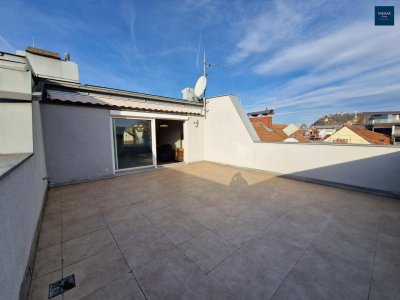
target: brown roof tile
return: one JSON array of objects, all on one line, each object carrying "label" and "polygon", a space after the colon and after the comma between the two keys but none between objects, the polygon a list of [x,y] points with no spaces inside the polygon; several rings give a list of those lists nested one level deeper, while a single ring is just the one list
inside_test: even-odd
[{"label": "brown roof tile", "polygon": [[352,126],[344,125],[349,129],[372,144],[390,144],[390,138],[382,134],[378,133],[368,130],[360,128],[355,126]]},{"label": "brown roof tile", "polygon": [[[290,137],[285,134],[286,133],[282,130],[288,126],[285,124],[272,124],[272,117],[255,117],[253,118],[249,118],[261,141],[272,142],[281,142]],[[309,140],[302,136],[299,130],[292,136],[300,142],[305,143],[309,142]]]}]

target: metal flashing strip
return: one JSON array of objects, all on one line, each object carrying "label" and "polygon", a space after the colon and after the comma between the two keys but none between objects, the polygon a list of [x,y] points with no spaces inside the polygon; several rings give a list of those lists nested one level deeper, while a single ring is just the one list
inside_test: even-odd
[{"label": "metal flashing strip", "polygon": [[180,120],[185,121],[189,119],[189,117],[188,116],[176,115],[172,114],[154,113],[142,112],[122,111],[110,110],[110,115],[114,117],[122,117],[143,118],[154,119],[175,120]]}]

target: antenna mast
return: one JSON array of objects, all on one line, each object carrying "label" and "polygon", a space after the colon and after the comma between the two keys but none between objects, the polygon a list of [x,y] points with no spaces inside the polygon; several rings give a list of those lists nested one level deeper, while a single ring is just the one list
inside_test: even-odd
[{"label": "antenna mast", "polygon": [[204,49],[204,53],[203,66],[203,76],[205,76],[205,78],[207,74],[206,73],[206,52]]},{"label": "antenna mast", "polygon": [[[206,59],[206,52],[204,49],[203,66],[203,75],[206,79],[207,76],[206,69],[207,64]],[[203,98],[204,114],[205,120],[206,118],[206,112],[207,114],[206,105],[207,102],[206,97],[206,88],[204,91]]]}]

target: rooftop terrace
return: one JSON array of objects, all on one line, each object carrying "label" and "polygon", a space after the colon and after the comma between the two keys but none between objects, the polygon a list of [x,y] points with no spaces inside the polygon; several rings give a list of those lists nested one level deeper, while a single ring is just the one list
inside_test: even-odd
[{"label": "rooftop terrace", "polygon": [[30,294],[30,299],[47,299],[48,285],[64,276],[75,274],[77,286],[54,299],[193,299],[339,299],[383,299],[396,298],[400,293],[400,200],[277,177],[268,174],[204,162],[144,172],[97,181],[50,189],[43,219]]}]

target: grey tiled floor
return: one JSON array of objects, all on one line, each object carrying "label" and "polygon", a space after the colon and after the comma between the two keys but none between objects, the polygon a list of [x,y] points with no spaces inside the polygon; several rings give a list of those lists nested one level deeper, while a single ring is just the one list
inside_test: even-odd
[{"label": "grey tiled floor", "polygon": [[203,162],[118,177],[111,179],[50,189],[40,236],[30,295],[30,299],[47,299],[48,285],[61,277],[75,274],[77,287],[58,297],[68,299],[311,299],[400,299],[400,200],[274,177],[270,175]]}]

